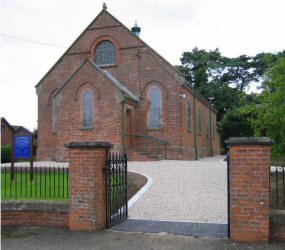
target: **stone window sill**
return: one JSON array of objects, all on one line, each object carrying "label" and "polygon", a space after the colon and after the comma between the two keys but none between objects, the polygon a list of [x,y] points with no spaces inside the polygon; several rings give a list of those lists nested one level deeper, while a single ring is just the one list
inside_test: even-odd
[{"label": "stone window sill", "polygon": [[116,67],[119,65],[115,64],[106,64],[102,65],[97,65],[101,68],[107,68],[112,67]]},{"label": "stone window sill", "polygon": [[83,130],[90,130],[94,129],[94,125],[90,125],[88,126],[81,126],[80,129]]},{"label": "stone window sill", "polygon": [[158,131],[163,129],[161,128],[147,128],[147,130],[152,131]]}]

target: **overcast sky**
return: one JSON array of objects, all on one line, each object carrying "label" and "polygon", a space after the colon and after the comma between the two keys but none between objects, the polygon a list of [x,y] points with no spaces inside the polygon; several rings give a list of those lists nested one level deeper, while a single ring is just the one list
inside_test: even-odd
[{"label": "overcast sky", "polygon": [[[285,49],[285,0],[178,0],[174,1],[156,0],[106,0],[108,11],[130,29],[136,20],[141,28],[141,38],[173,65],[178,64],[183,51],[190,51],[195,47],[208,50],[220,49],[222,55],[233,57],[243,54],[252,55],[262,52],[277,52]],[[5,117],[12,125],[22,125],[31,130],[37,127],[37,98],[34,87],[44,75],[77,37],[97,15],[101,10],[103,1],[97,0],[1,0],[1,64],[0,115]]]}]

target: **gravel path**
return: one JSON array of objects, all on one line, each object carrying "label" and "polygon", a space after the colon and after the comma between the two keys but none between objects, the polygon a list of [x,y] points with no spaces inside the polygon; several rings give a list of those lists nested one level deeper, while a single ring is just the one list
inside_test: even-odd
[{"label": "gravel path", "polygon": [[129,209],[129,218],[159,220],[166,220],[183,221],[200,222],[227,223],[227,205],[226,176],[226,162],[222,162],[223,156],[212,157],[204,158],[198,161],[180,161],[166,160],[154,162],[128,162],[128,169],[147,175],[153,180],[153,183],[143,196]]}]

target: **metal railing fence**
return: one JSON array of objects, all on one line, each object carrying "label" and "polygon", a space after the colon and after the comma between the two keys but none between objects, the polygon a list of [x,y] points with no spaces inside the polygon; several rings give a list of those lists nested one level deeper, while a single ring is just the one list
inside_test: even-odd
[{"label": "metal railing fence", "polygon": [[[1,167],[1,200],[15,200],[19,199],[34,200],[68,200],[68,180],[69,170],[67,167],[59,166],[39,166],[33,167],[33,171],[31,174],[31,167],[24,165],[16,165],[14,171],[14,180],[12,180],[11,175],[10,167]],[[33,178],[30,176],[33,175]]]},{"label": "metal railing fence", "polygon": [[285,164],[283,163],[271,163],[270,166],[270,207],[272,208],[285,209]]}]

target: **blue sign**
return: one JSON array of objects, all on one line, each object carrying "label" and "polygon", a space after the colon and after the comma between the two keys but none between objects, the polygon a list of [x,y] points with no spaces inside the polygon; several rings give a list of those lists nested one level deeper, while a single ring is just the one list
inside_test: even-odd
[{"label": "blue sign", "polygon": [[30,157],[30,136],[14,136],[14,157],[17,158],[26,158]]}]

